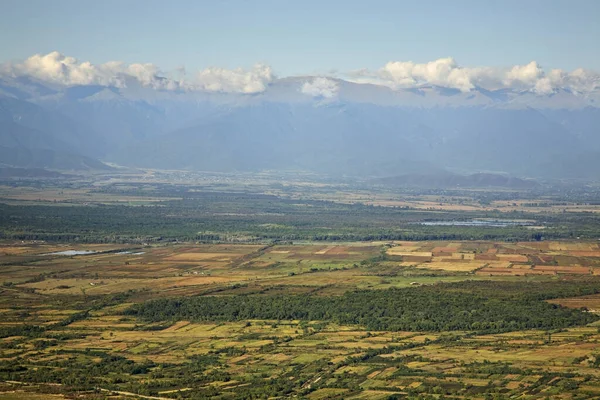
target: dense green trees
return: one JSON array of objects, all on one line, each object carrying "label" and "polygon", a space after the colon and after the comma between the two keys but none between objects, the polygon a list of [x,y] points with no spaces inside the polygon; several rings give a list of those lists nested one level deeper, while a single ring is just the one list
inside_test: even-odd
[{"label": "dense green trees", "polygon": [[577,310],[567,309],[542,301],[547,298],[600,292],[600,282],[574,282],[517,283],[468,281],[454,284],[444,284],[412,288],[350,292],[338,297],[283,295],[272,296],[196,297],[176,299],[160,299],[133,306],[126,312],[149,321],[180,320],[205,321],[230,321],[254,319],[285,320],[316,320],[333,321],[343,324],[359,324],[371,330],[441,331],[460,330],[469,330],[494,332],[527,329],[551,329],[590,323],[598,318],[594,315]]},{"label": "dense green trees", "polygon": [[[385,240],[536,240],[553,238],[600,237],[600,216],[589,214],[556,214],[544,215],[520,213],[474,212],[434,212],[426,211],[309,200],[292,200],[258,194],[215,192],[193,194],[180,200],[174,200],[166,193],[161,193],[165,201],[152,205],[141,206],[96,204],[65,206],[45,205],[14,205],[0,204],[0,238],[70,242],[150,242],[162,240],[231,241],[316,240],[323,241]],[[521,226],[493,227],[469,226],[424,226],[421,222],[466,220],[485,217],[492,218],[525,218],[535,220],[541,225],[549,225],[542,231],[531,230]]]}]

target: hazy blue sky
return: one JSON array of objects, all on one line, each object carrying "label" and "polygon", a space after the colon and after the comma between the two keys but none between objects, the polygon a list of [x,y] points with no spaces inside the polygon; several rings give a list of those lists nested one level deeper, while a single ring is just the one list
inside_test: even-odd
[{"label": "hazy blue sky", "polygon": [[180,66],[192,69],[214,66],[229,68],[263,62],[270,64],[281,75],[322,72],[331,69],[348,70],[362,68],[378,68],[390,61],[407,61],[424,62],[451,56],[464,66],[507,66],[536,60],[544,67],[570,70],[579,67],[600,70],[600,0],[536,0],[374,1],[253,0],[175,1],[101,0],[2,0],[0,4],[0,61],[23,59],[35,53],[46,53],[56,50],[80,60],[101,63],[112,60],[154,63],[167,70]]}]

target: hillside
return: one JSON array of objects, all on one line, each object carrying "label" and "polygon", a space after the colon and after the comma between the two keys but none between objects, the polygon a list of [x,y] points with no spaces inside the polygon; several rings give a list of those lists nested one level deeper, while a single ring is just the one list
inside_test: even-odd
[{"label": "hillside", "polygon": [[430,85],[407,89],[392,89],[383,86],[330,79],[331,90],[308,92],[304,89],[318,78],[296,77],[273,80],[262,92],[250,94],[198,91],[169,91],[147,88],[134,83],[121,88],[97,85],[63,87],[33,80],[2,80],[0,87],[0,144],[17,152],[2,159],[3,163],[18,166],[77,169],[104,168],[97,160],[106,160],[125,166],[219,171],[304,170],[328,175],[378,177],[457,170],[473,173],[487,171],[514,176],[557,179],[578,176],[588,179],[600,179],[600,159],[592,155],[600,153],[600,109],[595,105],[596,93],[580,94],[565,90],[543,94],[508,89],[494,90],[475,88],[468,92]]}]

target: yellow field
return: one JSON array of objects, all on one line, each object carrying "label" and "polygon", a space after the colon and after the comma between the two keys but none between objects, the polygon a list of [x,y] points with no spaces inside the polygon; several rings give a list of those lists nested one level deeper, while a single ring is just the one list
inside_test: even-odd
[{"label": "yellow field", "polygon": [[387,253],[390,255],[405,256],[427,257],[433,257],[432,252],[414,251],[408,251],[402,248],[393,247],[393,248],[388,249]]},{"label": "yellow field", "polygon": [[451,271],[458,272],[471,272],[483,267],[485,263],[475,261],[471,262],[452,262],[434,261],[432,262],[428,262],[417,265],[417,268],[437,270]]},{"label": "yellow field", "polygon": [[598,242],[524,242],[515,244],[507,243],[472,242],[443,243],[435,242],[396,242],[385,251],[390,256],[399,258],[400,265],[407,267],[413,266],[419,269],[427,269],[439,271],[474,273],[483,276],[561,275],[575,275],[600,274],[600,254]]},{"label": "yellow field", "polygon": [[[571,394],[594,393],[600,382],[600,372],[594,364],[600,338],[597,323],[549,333],[535,330],[494,334],[468,334],[464,332],[408,332],[368,331],[357,325],[341,325],[333,321],[290,321],[264,320],[205,322],[146,323],[122,312],[133,304],[162,297],[203,295],[226,296],[249,294],[260,296],[282,294],[339,295],[351,290],[417,286],[466,280],[546,280],[573,279],[574,274],[600,271],[600,259],[589,252],[599,252],[597,243],[546,242],[538,243],[466,242],[388,242],[285,245],[264,246],[184,244],[148,246],[82,245],[57,246],[40,243],[2,243],[0,251],[0,280],[4,283],[0,292],[0,329],[26,324],[49,327],[119,293],[130,296],[120,303],[94,308],[86,318],[53,328],[51,334],[59,338],[10,336],[0,339],[2,360],[27,359],[30,365],[65,361],[101,363],[100,353],[121,356],[141,364],[149,360],[162,365],[156,371],[189,363],[192,356],[214,357],[221,363],[196,374],[214,373],[218,378],[206,383],[163,389],[158,397],[201,387],[213,388],[220,393],[231,394],[252,382],[285,376],[290,382],[301,379],[302,396],[309,399],[344,398],[387,398],[395,394],[422,394],[439,387],[467,400],[491,382],[511,397],[529,398],[529,387],[540,398],[559,398],[550,390],[573,373],[577,388]],[[57,399],[62,397],[26,397],[38,388],[0,382],[0,399],[41,398]],[[550,300],[565,307],[585,307],[594,312],[600,311],[600,295]],[[56,257],[47,253],[67,250],[93,250],[99,253]],[[508,372],[486,372],[488,368],[505,368],[495,362],[507,363],[513,369]],[[354,384],[348,387],[320,387],[325,382],[332,386],[346,379]],[[149,374],[131,375],[137,385],[149,380]],[[575,380],[586,376],[588,381]]]}]

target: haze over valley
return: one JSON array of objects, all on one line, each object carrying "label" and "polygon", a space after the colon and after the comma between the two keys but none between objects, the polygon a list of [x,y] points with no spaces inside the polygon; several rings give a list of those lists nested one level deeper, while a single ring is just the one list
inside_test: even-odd
[{"label": "haze over valley", "polygon": [[94,65],[55,52],[31,57],[22,62],[4,63],[0,69],[0,158],[6,166],[73,170],[106,169],[99,161],[132,167],[232,172],[236,171],[297,170],[335,176],[386,177],[419,174],[454,173],[464,175],[483,172],[525,178],[561,179],[573,178],[593,180],[600,177],[600,77],[593,71],[577,70],[569,73],[557,70],[547,73],[535,62],[510,68],[461,68],[453,59],[441,59],[425,64],[390,62],[379,70],[335,76],[303,76],[277,77],[269,67],[259,65],[247,70],[205,69],[194,78],[170,78],[151,65],[109,63]]},{"label": "haze over valley", "polygon": [[596,400],[600,398],[600,21],[599,0],[406,1],[156,0],[0,0],[0,400]]}]

